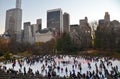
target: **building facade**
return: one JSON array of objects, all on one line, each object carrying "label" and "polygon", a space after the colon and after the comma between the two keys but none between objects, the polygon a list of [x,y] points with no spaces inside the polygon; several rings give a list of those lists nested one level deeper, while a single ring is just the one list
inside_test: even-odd
[{"label": "building facade", "polygon": [[106,23],[110,23],[110,16],[108,12],[105,12],[105,14],[104,19]]},{"label": "building facade", "polygon": [[79,26],[80,29],[79,30],[81,34],[80,33],[81,39],[81,47],[84,48],[88,48],[92,47],[92,40],[91,31],[91,27],[89,25],[87,17],[84,18],[86,19],[81,19],[80,22],[80,28]]},{"label": "building facade", "polygon": [[21,28],[22,24],[21,26],[22,22],[22,13],[21,4],[21,0],[16,0],[16,8],[10,9],[6,11],[6,19],[5,28],[5,32],[8,32],[11,36],[13,38],[17,40],[15,41],[21,42]]},{"label": "building facade", "polygon": [[70,35],[72,39],[73,44],[77,46],[75,47],[79,49],[84,48],[88,48],[92,47],[92,42],[91,29],[88,23],[88,20],[86,16],[85,19],[82,19],[80,20],[80,24],[78,25],[71,25],[70,27],[71,31],[70,29]]},{"label": "building facade", "polygon": [[32,24],[31,27],[32,36],[34,37],[37,32],[38,32],[38,25],[36,24]]},{"label": "building facade", "polygon": [[37,24],[38,30],[39,32],[42,28],[42,19],[37,19]]},{"label": "building facade", "polygon": [[63,15],[63,28],[64,32],[69,33],[70,31],[70,18],[69,14],[65,12]]},{"label": "building facade", "polygon": [[119,32],[120,28],[120,22],[116,20],[111,21],[110,18],[110,14],[107,12],[105,12],[104,19],[100,19],[98,23],[98,25],[95,35],[96,33],[96,38],[95,43],[96,41],[96,47],[100,48],[109,49],[113,49],[115,46],[116,49],[119,48],[120,44],[120,30]]},{"label": "building facade", "polygon": [[52,31],[51,31],[48,29],[45,29],[41,30],[41,31],[36,33],[35,36],[35,40],[36,44],[38,42],[44,42],[44,43],[48,41],[49,41],[54,38],[53,35]]},{"label": "building facade", "polygon": [[24,44],[25,43],[28,43],[33,44],[34,42],[34,37],[32,36],[31,23],[30,22],[26,22],[25,21],[24,26],[23,39]]},{"label": "building facade", "polygon": [[[24,43],[28,43],[32,44],[41,42],[45,42],[49,41],[54,38],[53,33],[52,31],[46,28],[46,29],[39,29],[43,27],[41,25],[42,24],[41,19],[37,19],[37,23],[36,24],[32,24],[29,22],[25,22],[24,25],[23,36],[23,40],[22,38],[23,42]],[[40,26],[40,28],[38,27]]]},{"label": "building facade", "polygon": [[47,28],[48,28],[58,33],[59,34],[61,34],[63,31],[63,19],[62,10],[60,9],[55,9],[51,10],[48,10],[47,13]]}]

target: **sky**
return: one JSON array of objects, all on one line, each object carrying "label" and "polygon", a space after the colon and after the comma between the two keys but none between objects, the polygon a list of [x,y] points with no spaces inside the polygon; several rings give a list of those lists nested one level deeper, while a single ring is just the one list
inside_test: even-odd
[{"label": "sky", "polygon": [[[59,8],[61,8],[63,12],[66,12],[70,14],[70,24],[79,24],[79,20],[84,18],[86,16],[88,17],[88,21],[90,22],[94,21],[98,21],[99,19],[103,19],[104,17],[105,12],[109,12],[111,20],[112,22],[112,20],[116,20],[120,21],[120,0],[22,0],[22,5],[21,5],[23,13],[22,11],[22,27],[24,22],[31,22],[31,24],[35,24],[36,23],[36,19],[40,19],[41,17],[42,21],[42,28],[46,28],[47,9],[48,10]],[[16,4],[16,0],[0,0],[0,34],[3,33],[4,33],[5,27],[6,10],[13,8],[15,8]]]}]

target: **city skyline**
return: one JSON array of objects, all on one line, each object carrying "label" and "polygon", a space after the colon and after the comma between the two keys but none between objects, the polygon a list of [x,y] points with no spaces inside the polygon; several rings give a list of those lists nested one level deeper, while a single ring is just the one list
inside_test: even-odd
[{"label": "city skyline", "polygon": [[[47,19],[47,10],[58,8],[60,8],[64,11],[62,12],[66,12],[70,14],[70,24],[79,24],[79,20],[84,18],[86,15],[88,18],[89,23],[91,21],[102,19],[104,18],[104,14],[106,11],[109,12],[111,20],[116,20],[120,21],[120,14],[119,16],[120,12],[119,10],[120,6],[120,2],[119,0],[92,0],[94,1],[86,0],[79,0],[69,1],[68,3],[68,0],[64,1],[65,0],[56,1],[58,0],[53,0],[53,2],[48,0],[40,0],[42,1],[36,0],[37,1],[32,0],[28,1],[29,0],[22,0],[22,6],[21,6],[23,11],[22,20],[22,27],[24,22],[32,22],[30,23],[34,24],[36,23],[36,19],[42,18],[42,22],[43,22],[42,28],[46,28],[47,21],[46,17]],[[0,3],[0,9],[1,7],[0,14],[0,29],[1,27],[0,32],[0,34],[4,32],[5,26],[6,10],[13,8],[15,8],[15,6],[16,0],[1,0]],[[104,1],[104,3],[102,2]]]}]

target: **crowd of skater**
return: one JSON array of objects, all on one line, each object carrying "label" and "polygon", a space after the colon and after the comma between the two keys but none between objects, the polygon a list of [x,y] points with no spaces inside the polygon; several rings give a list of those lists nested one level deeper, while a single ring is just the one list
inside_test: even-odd
[{"label": "crowd of skater", "polygon": [[[34,76],[40,75],[45,77],[49,77],[47,78],[52,79],[52,77],[57,77],[55,76],[71,79],[119,79],[120,75],[120,67],[119,69],[120,63],[118,65],[114,65],[113,62],[117,60],[118,61],[120,61],[120,60],[114,58],[106,57],[97,57],[81,56],[67,56],[67,60],[66,58],[65,60],[66,56],[62,55],[56,56],[46,55],[44,56],[39,56],[25,57],[21,59],[15,60],[10,60],[5,63],[12,63],[12,68],[10,68],[8,69],[6,65],[1,66],[0,69],[6,71],[7,73],[11,73],[18,74],[20,73],[24,75],[28,74],[31,75],[36,75]],[[35,71],[35,70],[31,68],[34,67],[37,63],[41,63],[40,64],[39,68]],[[86,65],[83,64],[86,64],[87,68],[87,70],[88,71],[84,72],[84,67],[82,67]],[[20,69],[16,70],[15,71],[16,66],[20,66],[18,68]],[[93,68],[93,63],[91,62],[94,62],[94,66]],[[83,61],[78,61],[78,60],[82,60]],[[59,74],[63,74],[62,76]],[[99,65],[98,63],[99,61]],[[84,61],[86,62],[83,62]],[[28,66],[25,66],[26,65]]]}]

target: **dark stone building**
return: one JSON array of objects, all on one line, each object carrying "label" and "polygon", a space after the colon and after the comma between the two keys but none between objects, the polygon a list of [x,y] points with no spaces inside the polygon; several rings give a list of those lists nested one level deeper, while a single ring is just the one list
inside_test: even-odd
[{"label": "dark stone building", "polygon": [[75,25],[70,27],[71,29],[70,35],[71,35],[73,43],[78,47],[76,48],[88,48],[92,47],[92,42],[91,29],[88,23],[87,17],[85,17],[85,19],[80,20],[80,25]]},{"label": "dark stone building", "polygon": [[94,45],[98,48],[109,49],[117,48],[118,46],[119,43],[120,45],[120,31],[119,33],[120,27],[120,23],[117,21],[116,20],[110,21],[110,16],[108,12],[105,12],[105,14],[104,19],[99,20],[98,26],[95,34],[96,35],[95,44],[97,45]]}]

